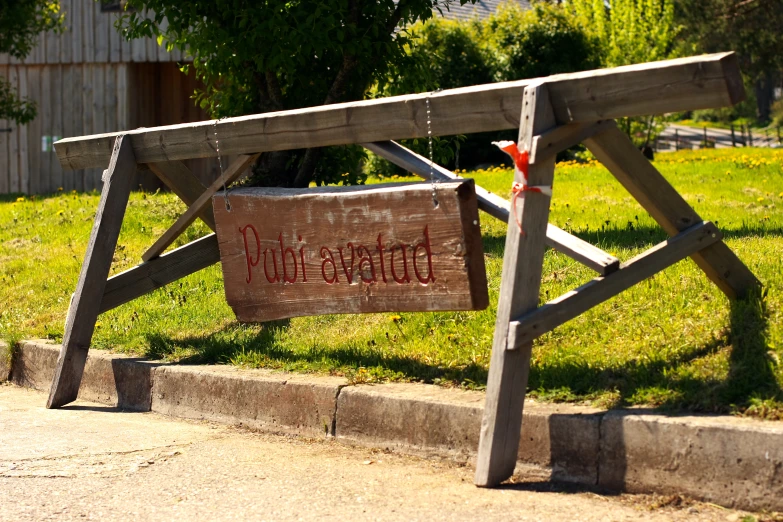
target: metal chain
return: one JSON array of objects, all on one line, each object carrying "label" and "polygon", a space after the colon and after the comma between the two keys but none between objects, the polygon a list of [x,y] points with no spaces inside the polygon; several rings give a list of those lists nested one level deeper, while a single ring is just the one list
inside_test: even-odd
[{"label": "metal chain", "polygon": [[214,130],[215,143],[219,166],[222,183],[223,187],[223,193],[226,210],[230,212],[231,211],[231,207],[229,199],[228,192],[226,185],[223,166],[222,161],[222,157],[220,151],[217,129],[220,120],[216,119],[213,124]]},{"label": "metal chain", "polygon": [[[435,208],[439,205],[437,198],[437,187],[438,179],[435,178],[434,171],[433,146],[433,141],[431,123],[431,114],[430,95],[433,93],[429,92],[425,100],[426,106],[428,140],[429,163],[430,171],[429,176],[432,189],[432,197]],[[437,89],[436,93],[441,89]]]}]

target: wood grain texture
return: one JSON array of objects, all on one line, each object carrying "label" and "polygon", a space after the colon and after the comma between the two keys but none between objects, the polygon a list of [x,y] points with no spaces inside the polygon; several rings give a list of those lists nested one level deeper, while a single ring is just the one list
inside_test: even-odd
[{"label": "wood grain texture", "polygon": [[693,226],[624,263],[618,271],[606,277],[599,277],[549,302],[530,313],[511,321],[509,336],[509,349],[515,349],[533,341],[537,337],[574,318],[599,304],[681,260],[721,240],[722,235],[713,223],[703,222]]},{"label": "wood grain texture", "polygon": [[[190,207],[207,189],[201,182],[184,163],[177,161],[165,162],[148,164],[151,171],[174,193],[184,202]],[[215,230],[214,214],[212,210],[212,205],[204,206],[202,211],[197,214],[212,230]]]},{"label": "wood grain texture", "polygon": [[[606,275],[616,270],[620,263],[619,259],[550,223],[547,227],[546,245],[585,265],[602,275]],[[377,155],[425,179],[430,179],[430,171],[436,180],[445,181],[463,179],[450,171],[434,163],[431,170],[429,160],[393,141],[361,144],[366,148]],[[509,201],[477,185],[475,188],[479,209],[504,222],[508,222],[511,207]],[[594,127],[589,124],[573,124],[580,126],[580,133],[585,133],[584,127]]]},{"label": "wood grain texture", "polygon": [[[20,182],[20,190],[26,194],[30,194],[30,166],[28,156],[29,147],[28,140],[29,124],[19,126],[19,160]],[[25,98],[29,96],[28,85],[28,71],[26,67],[19,67],[19,96]]]},{"label": "wood grain texture", "polygon": [[161,256],[116,275],[108,279],[100,306],[100,314],[144,295],[172,282],[219,262],[220,256],[216,234],[210,234]]},{"label": "wood grain texture", "polygon": [[[541,193],[527,192],[517,199],[517,214],[520,218],[522,233],[514,219],[510,220],[507,233],[498,307],[487,385],[486,399],[479,442],[475,482],[478,486],[489,487],[498,485],[513,474],[517,458],[524,401],[529,371],[532,343],[528,343],[515,350],[506,349],[510,320],[537,308],[538,304],[547,226],[551,199]],[[530,150],[535,137],[555,127],[556,122],[546,84],[528,85],[523,96],[519,144],[521,150]],[[530,166],[528,174],[529,185],[552,185],[555,166],[554,156]],[[521,174],[517,171],[514,181],[522,183]]]},{"label": "wood grain texture", "polygon": [[[614,126],[585,140],[585,144],[595,156],[617,179],[671,237],[703,220],[695,211],[642,154],[622,131]],[[691,256],[696,263],[705,273],[729,298],[741,297],[761,287],[761,284],[754,275],[724,243],[720,242]]]},{"label": "wood grain texture", "polygon": [[410,183],[352,187],[325,187],[305,189],[241,189],[231,192],[231,211],[227,211],[218,193],[214,207],[227,299],[240,321],[263,321],[307,315],[396,311],[470,310],[485,308],[489,303],[476,200],[472,180],[439,184],[437,188],[438,205],[434,205],[430,183]]},{"label": "wood grain texture", "polygon": [[[409,95],[224,119],[218,125],[223,155],[238,154],[419,137],[428,135],[426,100],[430,98],[433,135],[454,135],[513,128],[519,126],[520,102],[523,90],[532,80],[517,81],[446,90],[438,93]],[[737,101],[736,78],[727,77],[738,72],[730,65],[738,59],[732,52],[548,77],[553,107],[559,123],[598,121],[618,117],[725,106]],[[212,121],[138,130],[129,133],[138,161],[144,163],[216,156]],[[57,146],[58,156],[64,167],[71,169],[106,165],[113,134],[64,139]]]},{"label": "wood grain texture", "polygon": [[93,2],[93,6],[94,54],[95,63],[105,63],[109,61],[109,48],[110,14],[101,12],[101,6],[100,2]]},{"label": "wood grain texture", "polygon": [[[8,156],[7,169],[10,193],[18,193],[20,189],[19,160],[19,154],[20,126],[14,122],[9,120],[2,128],[10,128],[11,132],[7,133],[8,139]],[[8,74],[7,79],[14,90],[19,93],[19,79],[18,70],[19,66],[15,65],[8,66]],[[0,168],[2,168],[3,163],[0,163]]]},{"label": "wood grain texture", "polygon": [[577,123],[573,123],[561,125],[542,135],[534,137],[534,142],[530,152],[529,161],[532,164],[543,161],[552,156],[571,147],[579,144],[586,139],[596,133],[615,124],[613,120],[608,121]]},{"label": "wood grain texture", "polygon": [[76,290],[73,295],[67,316],[62,346],[50,392],[47,408],[57,408],[74,401],[77,397],[86,359],[105,288],[130,192],[136,166],[130,142],[121,137],[117,141],[108,170]]},{"label": "wood grain texture", "polygon": [[165,250],[169,246],[208,208],[212,206],[212,197],[217,191],[239,179],[258,157],[260,154],[242,155],[231,164],[224,174],[220,177],[193,202],[189,207],[176,221],[142,256],[143,261],[148,261],[162,254]]}]

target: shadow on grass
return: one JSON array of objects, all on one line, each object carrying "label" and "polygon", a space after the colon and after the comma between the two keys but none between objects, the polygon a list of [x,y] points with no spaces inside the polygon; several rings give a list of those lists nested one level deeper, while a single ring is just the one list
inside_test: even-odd
[{"label": "shadow on grass", "polygon": [[[774,364],[767,345],[768,323],[768,310],[763,296],[755,295],[748,298],[731,302],[730,327],[726,336],[711,340],[703,345],[678,357],[644,362],[631,362],[612,369],[597,369],[586,363],[567,362],[531,368],[529,387],[546,396],[587,396],[603,392],[617,392],[617,397],[613,406],[628,406],[637,393],[652,389],[658,390],[656,397],[661,398],[659,408],[666,410],[686,410],[707,413],[725,413],[734,409],[745,410],[758,401],[783,401],[783,394],[774,372]],[[726,348],[730,349],[728,378],[722,380],[706,377],[701,378],[688,371],[688,378],[677,374],[678,369],[692,362]]]},{"label": "shadow on grass", "polygon": [[[652,246],[665,240],[669,237],[661,228],[653,226],[639,226],[629,221],[625,228],[606,227],[598,230],[569,230],[572,234],[590,243],[606,250],[612,250],[620,248],[643,248]],[[745,225],[734,229],[722,230],[725,239],[737,239],[749,237],[783,237],[783,228],[777,227],[765,227],[757,225]],[[502,257],[506,239],[505,234],[493,235],[483,234],[484,253]]]},{"label": "shadow on grass", "polygon": [[[684,410],[708,413],[725,413],[735,409],[743,410],[752,405],[754,400],[783,400],[783,394],[777,382],[767,344],[768,314],[763,296],[757,296],[731,303],[730,327],[726,335],[711,340],[674,358],[634,361],[612,368],[597,368],[587,362],[568,360],[546,365],[534,364],[531,369],[528,387],[541,397],[556,400],[570,400],[610,393],[616,398],[608,407],[622,407],[639,401],[638,397],[648,392],[663,410]],[[238,357],[254,366],[287,370],[320,371],[349,375],[361,368],[379,379],[409,380],[431,383],[441,381],[478,387],[486,385],[487,372],[484,367],[473,364],[460,367],[445,367],[424,362],[415,357],[385,353],[381,347],[347,343],[336,348],[323,348],[316,346],[291,350],[280,340],[288,326],[287,322],[268,323],[251,335],[237,335],[233,325],[209,335],[180,338],[154,334],[148,336],[149,356],[157,358],[165,357],[184,349],[190,355],[180,360],[180,364],[209,364],[230,362]],[[731,349],[728,379],[719,380],[709,376],[700,377],[696,371],[678,372],[683,366],[726,349]]]},{"label": "shadow on grass", "polygon": [[473,363],[460,367],[447,367],[427,363],[413,357],[385,353],[381,347],[348,343],[336,348],[325,348],[314,345],[294,351],[285,347],[279,338],[288,326],[288,321],[276,321],[264,324],[255,335],[238,339],[230,333],[232,325],[210,335],[175,338],[160,334],[147,334],[148,350],[146,355],[155,358],[164,358],[182,349],[191,355],[180,359],[179,364],[204,364],[229,363],[237,358],[255,366],[278,369],[311,371],[316,370],[350,374],[362,368],[368,370],[369,375],[384,379],[416,380],[431,383],[440,380],[449,382],[485,384],[487,380],[487,369]]}]

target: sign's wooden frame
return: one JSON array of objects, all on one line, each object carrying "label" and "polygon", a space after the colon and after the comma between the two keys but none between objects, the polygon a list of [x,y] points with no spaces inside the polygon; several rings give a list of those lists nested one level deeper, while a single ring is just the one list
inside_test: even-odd
[{"label": "sign's wooden frame", "polygon": [[[64,139],[54,144],[59,160],[66,170],[109,165],[83,266],[67,317],[63,343],[47,406],[57,408],[76,400],[97,315],[219,261],[219,249],[214,233],[163,255],[162,251],[197,217],[214,230],[211,198],[221,184],[205,188],[179,160],[218,155],[213,132],[217,125],[221,154],[244,154],[230,168],[230,177],[238,177],[260,152],[356,143],[425,178],[430,176],[429,161],[389,140],[427,136],[426,101],[430,103],[433,135],[461,134],[519,127],[520,148],[530,151],[529,185],[552,185],[556,152],[583,142],[672,238],[625,263],[548,223],[550,198],[534,191],[516,199],[516,212],[526,233],[521,235],[514,220],[509,220],[510,203],[477,187],[479,208],[509,224],[475,481],[478,486],[495,486],[512,475],[516,461],[533,339],[678,261],[689,256],[730,299],[741,297],[759,288],[761,283],[726,245],[717,227],[701,218],[612,122],[613,118],[728,106],[743,100],[744,92],[736,56],[731,52],[610,69],[359,102],[117,133]],[[107,279],[136,168],[144,163],[190,207],[146,254],[141,265]],[[538,308],[544,247],[550,246],[597,271],[598,278]],[[453,173],[436,166],[433,173],[440,179],[457,179]]]}]

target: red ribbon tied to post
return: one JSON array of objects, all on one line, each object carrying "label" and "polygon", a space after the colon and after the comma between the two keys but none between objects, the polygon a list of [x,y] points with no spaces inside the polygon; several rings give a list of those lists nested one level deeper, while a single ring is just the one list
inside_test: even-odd
[{"label": "red ribbon tied to post", "polygon": [[525,192],[536,192],[552,197],[552,187],[543,185],[535,186],[528,185],[529,153],[527,150],[520,152],[516,143],[512,141],[491,142],[507,154],[513,159],[516,172],[521,173],[522,183],[514,182],[512,186],[512,199],[511,204],[514,219],[520,231],[520,234],[525,235],[521,222],[517,215],[517,199],[519,195]]}]

